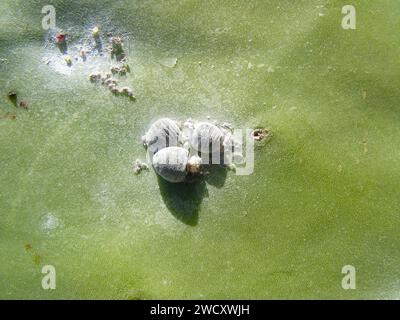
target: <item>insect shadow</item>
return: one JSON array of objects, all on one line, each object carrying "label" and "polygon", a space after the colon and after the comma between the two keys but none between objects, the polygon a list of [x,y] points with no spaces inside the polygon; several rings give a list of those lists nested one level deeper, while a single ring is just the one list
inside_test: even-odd
[{"label": "insect shadow", "polygon": [[61,53],[63,54],[67,54],[68,52],[68,47],[66,42],[59,42],[61,43],[57,43],[57,46]]},{"label": "insect shadow", "polygon": [[182,222],[190,226],[196,226],[198,223],[199,209],[204,197],[208,197],[207,183],[220,189],[223,186],[226,178],[226,168],[219,166],[210,166],[208,176],[203,178],[198,178],[192,179],[188,178],[188,182],[176,183],[171,183],[158,176],[157,177],[161,196],[166,206],[173,216]]},{"label": "insect shadow", "polygon": [[224,186],[227,175],[227,168],[221,165],[208,165],[207,167],[208,175],[204,178],[207,184],[209,184],[217,188],[221,188]]}]

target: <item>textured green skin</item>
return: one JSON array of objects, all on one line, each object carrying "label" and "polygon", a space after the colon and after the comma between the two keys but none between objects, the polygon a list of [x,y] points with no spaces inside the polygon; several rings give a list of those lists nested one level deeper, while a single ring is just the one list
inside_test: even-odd
[{"label": "textured green skin", "polygon": [[[400,41],[398,35],[399,1],[351,1],[357,8],[357,31],[344,31],[341,27],[341,9],[348,1],[170,1],[51,1],[57,8],[57,24],[82,30],[99,23],[102,29],[114,23],[117,30],[130,32],[131,37],[125,45],[132,71],[125,83],[137,92],[137,103],[112,95],[102,87],[90,83],[85,72],[62,77],[39,60],[44,51],[40,17],[41,7],[49,1],[1,0],[0,5],[0,58],[8,58],[8,65],[0,64],[1,112],[17,112],[17,120],[0,119],[0,298],[121,298],[398,298],[400,261],[399,210],[400,151],[399,72]],[[268,127],[274,132],[270,142],[256,149],[254,174],[240,177],[230,173],[206,184],[171,190],[160,185],[153,171],[134,176],[131,163],[145,155],[140,140],[151,122],[160,117],[205,119],[207,115],[243,128]],[[344,291],[341,287],[341,269],[346,263],[357,267],[357,290]],[[57,290],[41,290],[41,266],[53,264],[57,271]],[[30,102],[29,110],[16,109],[4,96],[12,88]],[[171,210],[177,203],[190,206],[191,216],[186,220]],[[170,57],[179,58],[175,68],[163,67],[158,61]]]}]

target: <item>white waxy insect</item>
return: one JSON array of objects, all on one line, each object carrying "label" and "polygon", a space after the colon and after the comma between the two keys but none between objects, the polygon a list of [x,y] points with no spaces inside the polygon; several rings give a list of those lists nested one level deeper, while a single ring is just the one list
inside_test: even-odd
[{"label": "white waxy insect", "polygon": [[197,174],[200,173],[202,163],[202,159],[198,156],[196,155],[194,155],[190,157],[188,161],[188,171],[193,174]]},{"label": "white waxy insect", "polygon": [[148,170],[148,166],[147,164],[142,162],[138,159],[134,162],[133,169],[135,174],[139,174],[142,170]]},{"label": "white waxy insect", "polygon": [[192,120],[190,119],[188,119],[188,120],[184,122],[183,126],[186,128],[193,130],[194,129],[194,125]]},{"label": "white waxy insect", "polygon": [[153,166],[157,174],[167,181],[173,183],[177,183],[182,182],[185,180],[187,173],[187,168],[189,157],[189,153],[186,149],[179,147],[168,147],[160,150],[154,155],[153,160]]},{"label": "white waxy insect", "polygon": [[216,126],[208,122],[201,122],[196,124],[193,133],[191,137],[191,144],[194,149],[203,153],[215,153],[220,152],[224,136],[221,130]]},{"label": "white waxy insect", "polygon": [[146,134],[143,138],[144,143],[153,154],[162,149],[167,147],[171,147],[178,146],[178,140],[180,133],[180,129],[176,122],[168,118],[162,118],[153,123],[150,128]]}]

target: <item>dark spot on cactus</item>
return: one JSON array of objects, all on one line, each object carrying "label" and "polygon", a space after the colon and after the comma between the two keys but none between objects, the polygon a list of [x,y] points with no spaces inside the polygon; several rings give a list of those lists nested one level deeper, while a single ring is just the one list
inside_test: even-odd
[{"label": "dark spot on cactus", "polygon": [[0,117],[0,119],[5,119],[16,120],[17,116],[16,117],[16,113],[12,112],[7,112],[6,114]]},{"label": "dark spot on cactus", "polygon": [[8,99],[15,105],[13,106],[17,106],[17,92],[15,91],[9,91],[7,97],[8,95]]},{"label": "dark spot on cactus", "polygon": [[33,261],[35,265],[40,265],[42,261],[42,256],[40,254],[36,253],[34,253],[33,256]]},{"label": "dark spot on cactus", "polygon": [[260,141],[268,137],[270,134],[269,130],[268,130],[264,128],[257,128],[252,132],[252,136],[255,141]]},{"label": "dark spot on cactus", "polygon": [[19,105],[21,108],[28,109],[28,107],[29,103],[25,100],[22,100]]}]

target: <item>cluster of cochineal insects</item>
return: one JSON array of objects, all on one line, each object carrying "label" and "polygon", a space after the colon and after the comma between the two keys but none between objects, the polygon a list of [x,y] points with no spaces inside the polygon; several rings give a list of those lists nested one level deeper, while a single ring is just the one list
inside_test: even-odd
[{"label": "cluster of cochineal insects", "polygon": [[[123,48],[123,39],[118,36],[113,36],[108,32],[109,44],[105,51],[109,52],[112,59],[116,59],[116,64],[111,67],[109,73],[102,74],[100,73],[93,73],[89,75],[90,82],[100,83],[104,85],[114,94],[124,95],[133,100],[135,99],[135,95],[133,91],[130,87],[119,87],[117,79],[113,78],[113,76],[124,76],[131,71],[127,60],[127,56]],[[96,52],[100,55],[103,55],[103,42],[101,38],[100,28],[96,27],[92,29],[92,34],[95,44],[93,48],[89,49],[80,48],[79,55],[82,59],[82,61],[87,61],[87,52]],[[55,36],[56,43],[60,50],[65,56],[65,60],[68,66],[72,66],[72,60],[70,56],[65,54],[68,54],[67,33],[61,31]]]},{"label": "cluster of cochineal insects", "polygon": [[168,118],[163,118],[154,122],[150,127],[146,134],[142,137],[142,142],[147,149],[154,169],[159,176],[168,181],[174,183],[189,181],[195,178],[208,174],[211,165],[221,165],[233,170],[236,162],[240,163],[243,158],[241,151],[241,142],[234,137],[232,125],[225,123],[221,124],[204,121],[194,121],[190,119],[183,122],[175,121]]},{"label": "cluster of cochineal insects", "polygon": [[94,73],[89,76],[90,81],[93,82],[100,83],[106,86],[112,93],[116,94],[125,95],[134,100],[135,99],[135,95],[133,91],[130,87],[119,87],[118,85],[118,81],[114,78],[112,77],[111,73],[102,74],[100,73]]}]

